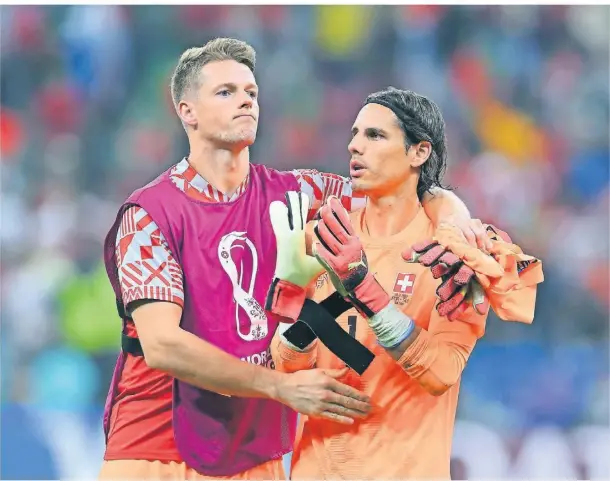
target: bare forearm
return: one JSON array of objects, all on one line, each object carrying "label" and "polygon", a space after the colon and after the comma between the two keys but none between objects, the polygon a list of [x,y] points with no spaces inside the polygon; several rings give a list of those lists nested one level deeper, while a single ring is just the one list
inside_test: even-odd
[{"label": "bare forearm", "polygon": [[149,352],[145,352],[147,363],[153,367],[164,371],[176,378],[200,388],[231,396],[265,398],[277,399],[277,387],[280,380],[285,374],[266,368],[241,361],[209,343],[182,329],[176,328],[171,335],[165,336],[149,348]]}]

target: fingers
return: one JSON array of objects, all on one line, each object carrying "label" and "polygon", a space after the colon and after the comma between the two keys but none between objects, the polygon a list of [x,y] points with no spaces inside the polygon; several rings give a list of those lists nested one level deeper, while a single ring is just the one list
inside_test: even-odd
[{"label": "fingers", "polygon": [[[482,287],[477,281],[473,281],[468,287],[463,288],[455,297],[459,297],[462,292],[467,291],[466,295],[461,303],[456,300],[451,299],[444,303],[439,304],[437,309],[440,315],[446,315],[449,321],[454,321],[459,320],[468,310],[471,305],[474,309],[474,311],[480,315],[485,315],[488,311],[490,306],[489,301]],[[453,309],[450,308],[457,303],[457,306]]]},{"label": "fingers", "polygon": [[339,241],[340,243],[345,244],[349,241],[349,233],[329,206],[325,205],[320,210],[321,222],[323,222],[332,233]]},{"label": "fingers", "polygon": [[367,416],[371,409],[371,405],[367,403],[353,399],[353,398],[341,395],[335,392],[330,392],[326,402],[327,404],[324,410],[352,418],[363,418]]},{"label": "fingers", "polygon": [[445,251],[444,247],[440,245],[436,245],[429,250],[425,253],[419,258],[419,262],[423,265],[427,267],[431,266]]},{"label": "fingers", "polygon": [[449,274],[450,271],[454,270],[461,261],[457,256],[450,251],[446,251],[431,268],[431,271],[434,278],[437,279],[445,275]]},{"label": "fingers", "polygon": [[476,246],[480,249],[488,251],[492,244],[482,223],[479,219],[472,219],[470,223],[470,227],[475,237]]},{"label": "fingers", "polygon": [[310,256],[315,256],[314,252],[315,246],[314,248],[316,238],[314,232],[314,228],[318,223],[311,221],[306,224],[305,231],[305,238],[306,254]]},{"label": "fingers", "polygon": [[411,248],[414,251],[421,254],[427,251],[437,245],[439,243],[433,240],[426,240],[428,241],[424,241],[413,244]]},{"label": "fingers", "polygon": [[462,264],[456,273],[452,276],[455,284],[462,286],[467,285],[472,279],[475,274],[474,270],[468,266],[464,264]]},{"label": "fingers", "polygon": [[434,279],[438,279],[446,275],[450,272],[451,268],[451,267],[446,264],[442,263],[439,262],[434,265],[430,269]]},{"label": "fingers", "polygon": [[417,262],[419,256],[414,250],[412,246],[408,247],[406,247],[401,253],[402,258],[407,262]]},{"label": "fingers", "polygon": [[350,425],[354,423],[354,420],[348,417],[343,416],[335,413],[325,411],[314,417],[316,417],[321,418],[336,422],[340,424]]},{"label": "fingers", "polygon": [[348,397],[354,400],[366,403],[370,403],[370,397],[364,393],[361,392],[352,387],[333,379],[329,384],[329,388],[336,393],[340,394],[342,396]]},{"label": "fingers", "polygon": [[477,238],[475,234],[470,225],[469,225],[462,229],[462,232],[468,244],[474,247],[477,247]]},{"label": "fingers", "polygon": [[459,306],[464,300],[468,288],[464,287],[448,300],[439,304],[437,307],[438,314],[442,316],[447,316]]},{"label": "fingers", "polygon": [[272,201],[269,207],[269,213],[272,226],[274,232],[277,236],[290,230],[288,219],[288,209],[287,205],[280,201]]},{"label": "fingers", "polygon": [[456,321],[458,320],[463,316],[461,315],[465,314],[468,309],[468,303],[466,302],[462,302],[464,303],[458,305],[455,309],[448,314],[447,317],[449,321]]},{"label": "fingers", "polygon": [[335,215],[337,219],[341,224],[349,236],[350,235],[354,235],[354,231],[351,222],[351,220],[347,211],[336,196],[330,196],[327,203],[331,208]]},{"label": "fingers", "polygon": [[344,376],[348,373],[349,369],[349,367],[345,366],[339,369],[324,369],[322,370],[325,374],[334,379],[336,379],[340,378]]},{"label": "fingers", "polygon": [[420,257],[426,252],[438,244],[436,241],[432,240],[425,241],[416,243],[411,246],[404,249],[401,255],[405,261],[410,262],[419,262]]},{"label": "fingers", "polygon": [[302,200],[301,203],[301,216],[303,220],[304,223],[307,223],[308,216],[309,212],[310,200],[309,196],[301,193]]},{"label": "fingers", "polygon": [[293,191],[286,192],[286,196],[288,208],[288,222],[291,230],[304,230],[306,215],[304,218],[302,215],[303,194],[299,192]]},{"label": "fingers", "polygon": [[437,289],[436,293],[442,302],[446,301],[453,297],[457,290],[459,290],[462,286],[456,284],[452,276],[450,276],[447,280],[442,283]]},{"label": "fingers", "polygon": [[331,414],[338,417],[342,418],[346,418],[352,420],[359,419],[363,419],[368,416],[368,412],[364,413],[356,410],[350,409],[344,406],[337,404],[330,403],[325,405],[324,409],[323,414]]},{"label": "fingers", "polygon": [[322,244],[330,251],[335,255],[339,254],[342,248],[342,244],[328,227],[324,220],[320,220],[314,231]]},{"label": "fingers", "polygon": [[[316,221],[314,226],[313,231],[315,242],[314,242],[312,250],[314,254],[322,252],[326,257],[334,255],[328,245],[319,233],[319,225],[321,221]],[[319,249],[323,247],[323,250]]]}]

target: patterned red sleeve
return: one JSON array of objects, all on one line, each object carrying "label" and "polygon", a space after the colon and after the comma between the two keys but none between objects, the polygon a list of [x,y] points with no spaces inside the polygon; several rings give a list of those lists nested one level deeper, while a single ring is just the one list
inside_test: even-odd
[{"label": "patterned red sleeve", "polygon": [[310,209],[308,215],[308,221],[313,219],[314,216],[330,195],[335,195],[340,199],[344,207],[351,212],[363,208],[366,202],[366,197],[362,194],[352,192],[352,184],[350,179],[336,174],[325,173],[309,169],[298,169],[293,172],[300,186],[301,192],[309,196],[310,202]]},{"label": "patterned red sleeve", "polygon": [[171,253],[169,246],[158,227],[147,212],[142,207],[130,207],[123,215],[116,241],[116,258],[123,301],[126,307],[133,301],[145,299],[151,299],[172,302],[182,307],[184,303],[183,276],[182,269]]}]

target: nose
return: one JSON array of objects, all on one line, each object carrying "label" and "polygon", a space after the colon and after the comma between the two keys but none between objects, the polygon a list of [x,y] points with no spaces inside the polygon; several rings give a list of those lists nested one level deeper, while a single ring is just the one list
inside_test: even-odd
[{"label": "nose", "polygon": [[240,108],[251,108],[253,105],[254,100],[253,99],[251,95],[247,92],[243,92],[241,102]]},{"label": "nose", "polygon": [[359,139],[357,134],[351,140],[349,144],[348,145],[348,150],[349,152],[352,156],[356,154],[362,155],[363,152],[362,143]]}]

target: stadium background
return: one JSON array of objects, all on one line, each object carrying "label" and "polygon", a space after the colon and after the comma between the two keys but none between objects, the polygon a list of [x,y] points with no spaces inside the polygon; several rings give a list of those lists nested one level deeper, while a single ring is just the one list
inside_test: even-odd
[{"label": "stadium background", "polygon": [[2,377],[2,479],[83,478],[96,476],[103,450],[100,415],[118,346],[119,322],[101,260],[101,243],[119,204],[127,194],[187,153],[186,138],[172,110],[168,87],[170,74],[182,50],[217,36],[236,36],[252,43],[258,51],[257,77],[261,88],[261,125],[251,160],[284,169],[310,167],[347,174],[349,128],[366,94],[389,85],[411,89],[433,98],[442,108],[447,124],[450,162],[447,178],[477,217],[497,224],[544,261],[546,280],[540,287],[535,321],[532,326],[503,323],[491,315],[486,336],[476,348],[463,378],[454,452],[454,474],[459,477],[505,477],[610,479],[609,432],[608,305],[609,7],[553,6],[387,6],[287,6],[241,7],[203,6],[145,7],[99,6],[3,6],[1,12],[1,81],[2,253]]}]

